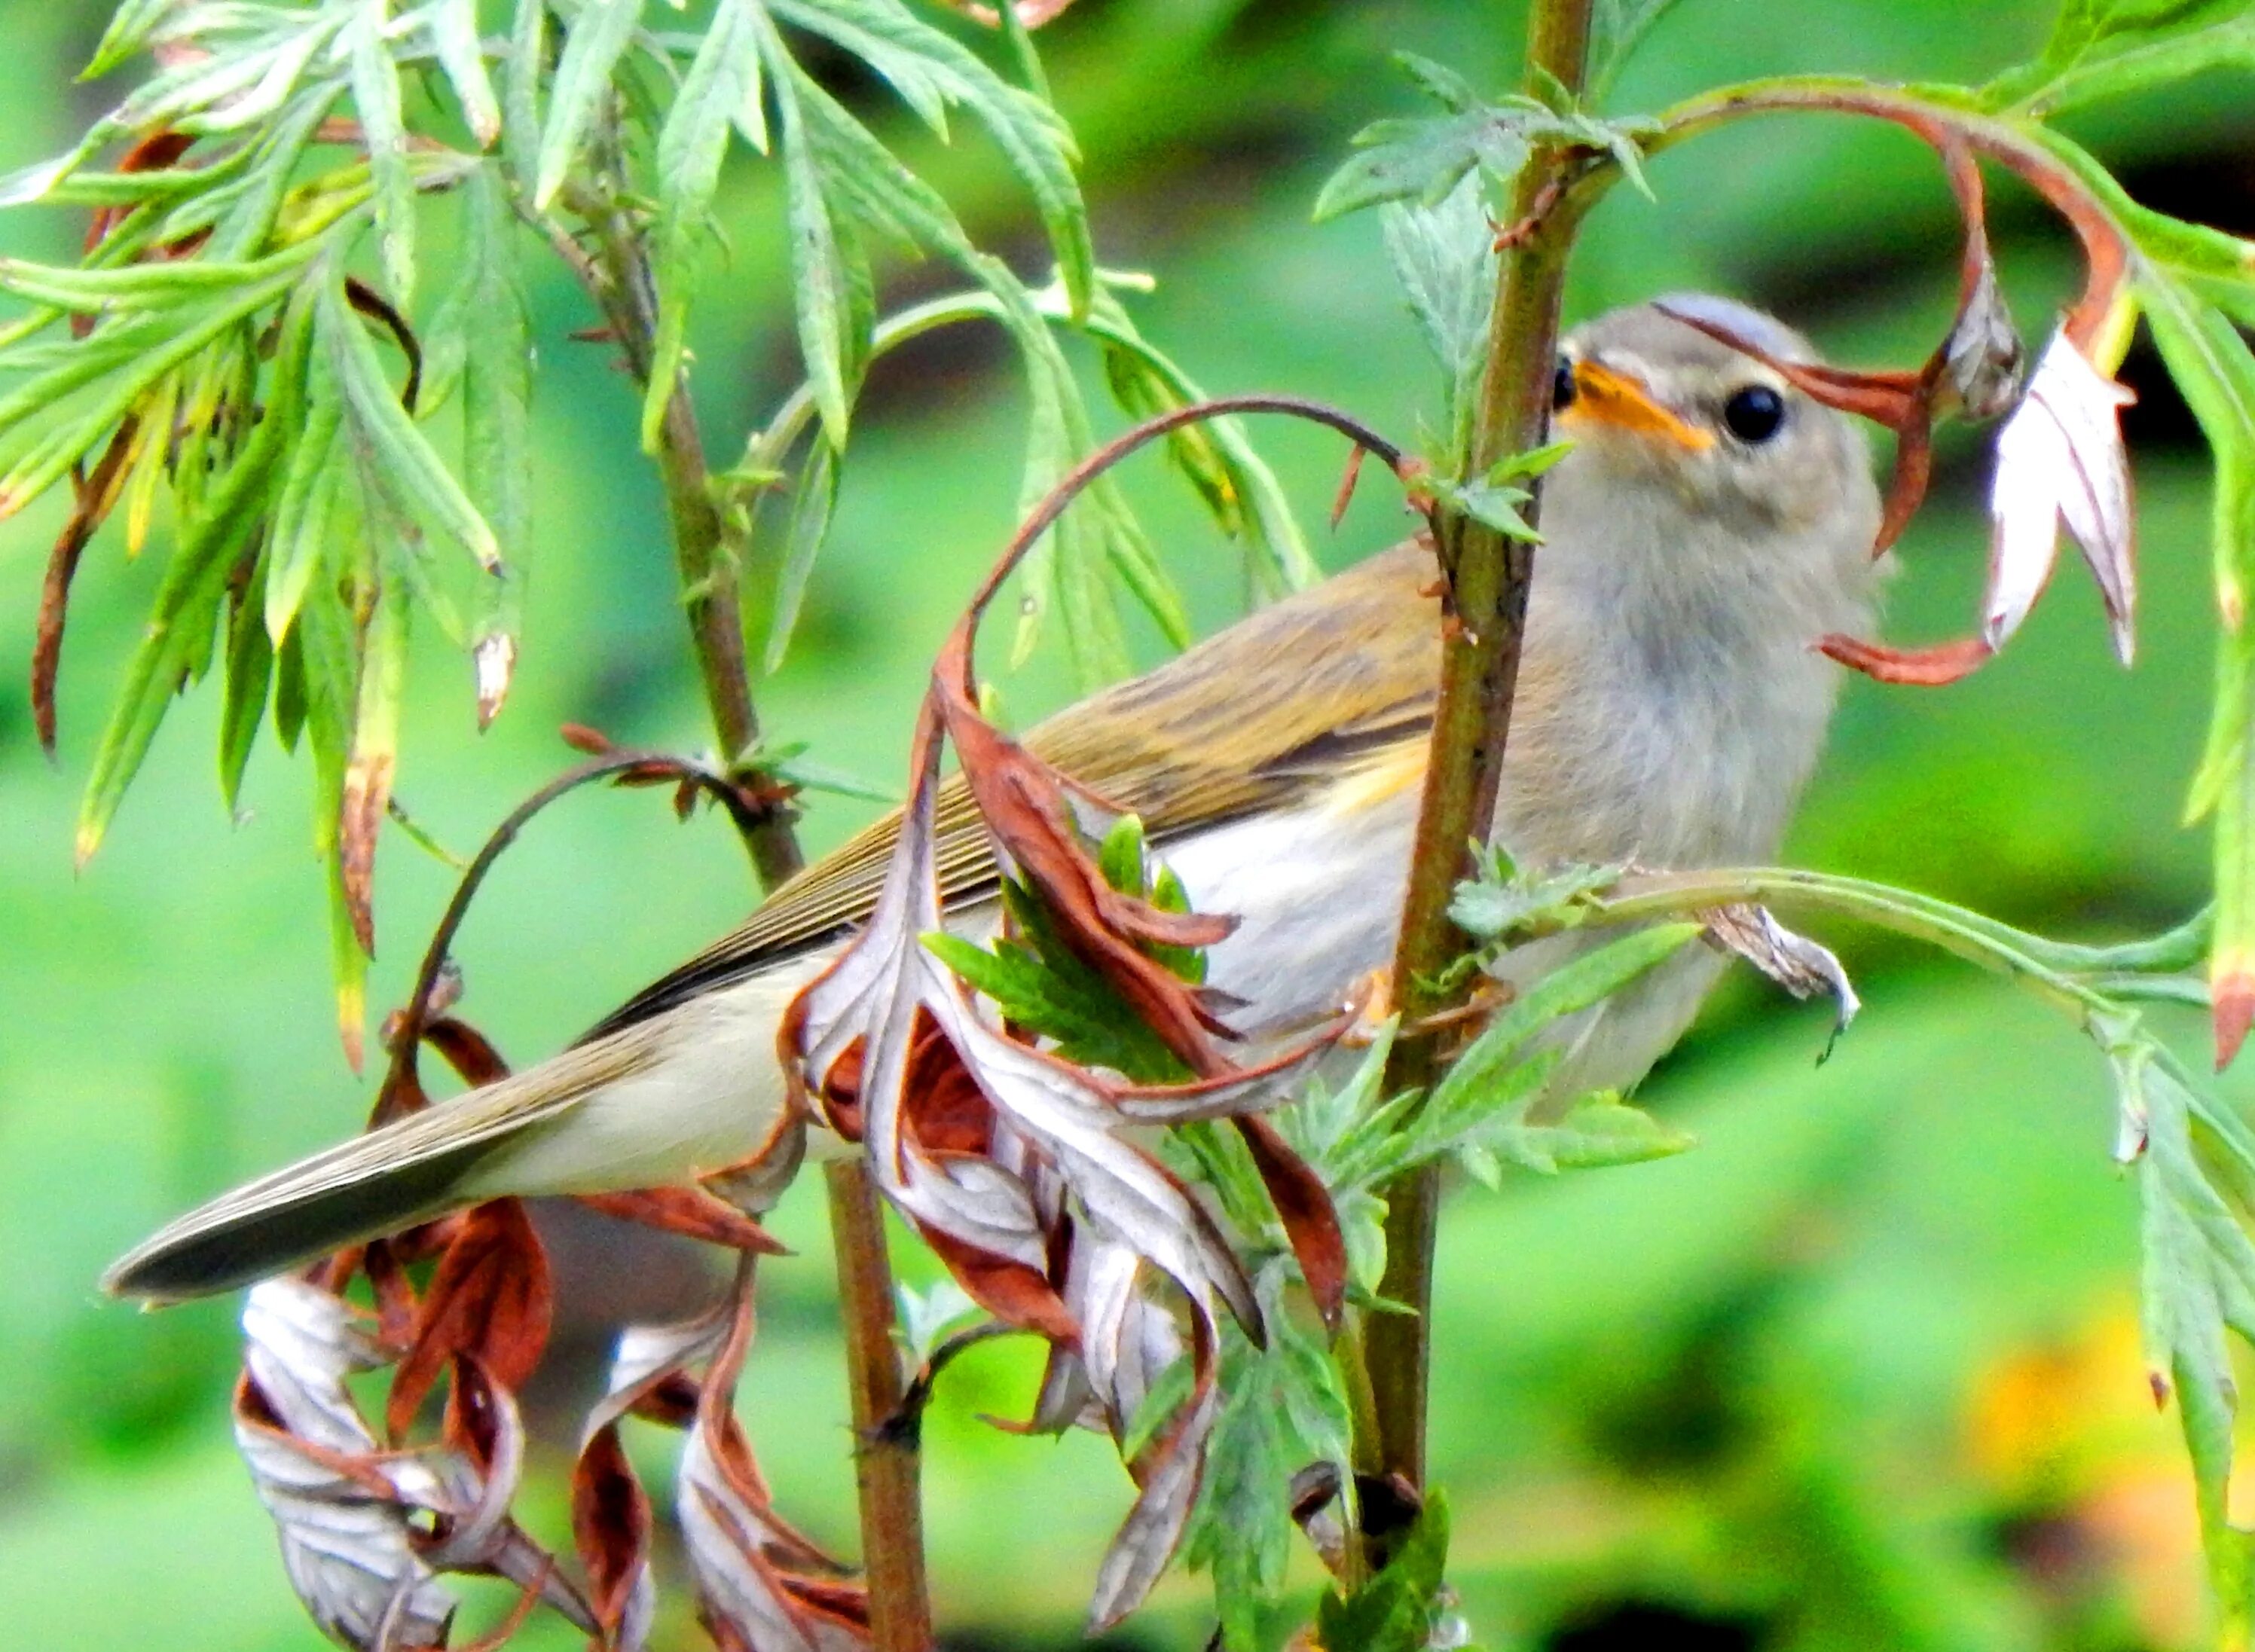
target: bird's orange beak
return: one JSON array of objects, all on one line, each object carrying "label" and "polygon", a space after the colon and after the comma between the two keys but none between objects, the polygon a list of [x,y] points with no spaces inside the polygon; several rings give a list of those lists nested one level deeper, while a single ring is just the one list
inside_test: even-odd
[{"label": "bird's orange beak", "polygon": [[1694,452],[1711,447],[1715,437],[1659,404],[1640,380],[1586,360],[1572,363],[1573,400],[1556,416],[1570,428],[1574,422],[1585,419],[1666,440]]}]

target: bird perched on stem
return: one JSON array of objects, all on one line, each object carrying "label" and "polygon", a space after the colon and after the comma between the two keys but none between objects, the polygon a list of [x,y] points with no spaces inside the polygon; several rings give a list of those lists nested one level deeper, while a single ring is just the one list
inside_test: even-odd
[{"label": "bird perched on stem", "polygon": [[[1863,439],[1845,416],[1810,400],[1764,363],[1650,305],[1613,312],[1568,337],[1555,389],[1554,432],[1575,444],[1545,481],[1542,529],[1495,833],[1522,865],[1625,861],[1678,868],[1771,859],[1821,749],[1840,669],[1809,649],[1820,636],[1868,629],[1879,579],[1871,552],[1881,511]],[[1156,670],[1069,707],[1027,736],[1033,752],[1142,821],[1199,910],[1234,914],[1238,927],[1211,950],[1209,981],[1237,1002],[1233,1025],[1255,1040],[1319,1021],[1394,953],[1436,692],[1439,615],[1430,550],[1412,541],[1254,615]],[[882,821],[776,891],[742,928],[634,999],[573,1047],[538,1065],[376,1129],[223,1195],[171,1225],[116,1263],[103,1282],[114,1293],[160,1302],[216,1291],[495,1197],[625,1190],[686,1181],[751,1159],[777,1135],[787,1107],[775,1040],[784,1009],[870,911],[898,834],[895,819]],[[1680,1036],[1722,961],[1695,948],[1646,976],[1575,1025],[1560,1082],[1577,1087],[1632,1085]],[[966,927],[990,922],[999,874],[959,780],[941,798],[936,855],[943,895]],[[1778,321],[1724,299],[1682,296],[1665,301],[1787,362],[1814,359],[1807,341]],[[1501,967],[1524,979],[1580,942],[1567,936]]]}]

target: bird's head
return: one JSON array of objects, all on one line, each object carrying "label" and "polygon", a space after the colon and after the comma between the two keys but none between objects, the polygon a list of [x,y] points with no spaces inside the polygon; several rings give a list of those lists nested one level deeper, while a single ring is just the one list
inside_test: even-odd
[{"label": "bird's head", "polygon": [[1707,319],[1781,361],[1816,361],[1809,341],[1775,319],[1731,300],[1696,293],[1614,311],[1572,332],[1564,341],[1554,385],[1553,434],[1577,444],[1545,495],[1545,527],[1578,554],[1623,559],[1649,575],[1675,562],[1680,573],[1816,580],[1861,597],[1870,590],[1870,551],[1880,515],[1865,439],[1849,418],[1797,390],[1773,369],[1666,312]]}]

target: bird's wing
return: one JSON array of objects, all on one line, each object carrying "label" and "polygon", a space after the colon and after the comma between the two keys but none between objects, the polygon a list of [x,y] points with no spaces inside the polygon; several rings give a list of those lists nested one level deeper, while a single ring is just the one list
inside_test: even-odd
[{"label": "bird's wing", "polygon": [[[1317,587],[1265,608],[1147,675],[1106,690],[1036,727],[1024,742],[1037,755],[1122,810],[1140,815],[1154,843],[1312,795],[1423,742],[1430,724],[1437,673],[1437,603],[1426,590],[1435,572],[1430,551],[1414,540],[1370,559]],[[845,936],[871,912],[897,838],[900,817],[894,812],[783,885],[738,930],[638,995],[586,1036],[595,1039]],[[937,800],[936,861],[941,897],[951,908],[988,894],[998,882],[992,846],[960,776],[948,777]]]}]

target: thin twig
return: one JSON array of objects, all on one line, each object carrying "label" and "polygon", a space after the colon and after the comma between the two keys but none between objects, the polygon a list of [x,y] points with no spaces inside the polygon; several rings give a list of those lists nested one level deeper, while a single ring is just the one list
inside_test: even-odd
[{"label": "thin twig", "polygon": [[[724,766],[730,770],[758,744],[761,728],[750,690],[736,562],[710,482],[702,436],[684,371],[677,371],[657,433],[657,459],[672,531],[682,604]],[[865,1449],[855,1453],[863,1564],[869,1582],[872,1633],[877,1652],[926,1652],[932,1640],[921,1528],[920,1458],[912,1440],[878,1454]],[[868,1426],[889,1415],[899,1400],[892,1277],[875,1189],[861,1161],[840,1161],[825,1178],[847,1336],[848,1382],[858,1420],[865,1402],[884,1395]],[[644,400],[654,356],[659,308],[646,239],[619,199],[624,173],[614,102],[601,124],[598,151],[612,186],[600,194],[570,197],[595,240],[592,258],[567,237],[551,237],[608,321]],[[762,884],[770,891],[804,867],[790,812],[779,809],[762,820],[738,823]]]},{"label": "thin twig", "polygon": [[[1493,822],[1519,664],[1534,547],[1459,515],[1445,519],[1437,539],[1448,592],[1440,692],[1393,981],[1406,1026],[1425,1022],[1461,998],[1465,984],[1444,991],[1434,987],[1465,942],[1447,915],[1455,884],[1469,871],[1467,844],[1486,841]],[[1515,181],[1509,222],[1533,222],[1506,254],[1490,323],[1490,352],[1476,415],[1468,475],[1481,475],[1503,457],[1539,446],[1546,432],[1565,264],[1577,219],[1556,187],[1572,158],[1539,150]],[[1417,1489],[1424,1485],[1431,1269],[1438,1196],[1437,1168],[1429,1167],[1386,1189],[1387,1263],[1380,1292],[1415,1311],[1372,1317],[1365,1325],[1367,1373],[1379,1425],[1376,1439],[1357,1439],[1357,1467],[1366,1473],[1398,1475]],[[1583,81],[1592,0],[1536,0],[1529,17],[1527,80],[1531,93],[1546,74],[1573,91]],[[1386,1075],[1387,1093],[1430,1085],[1439,1056],[1432,1037],[1406,1034],[1396,1041]],[[1531,524],[1540,497],[1524,507]]]}]

